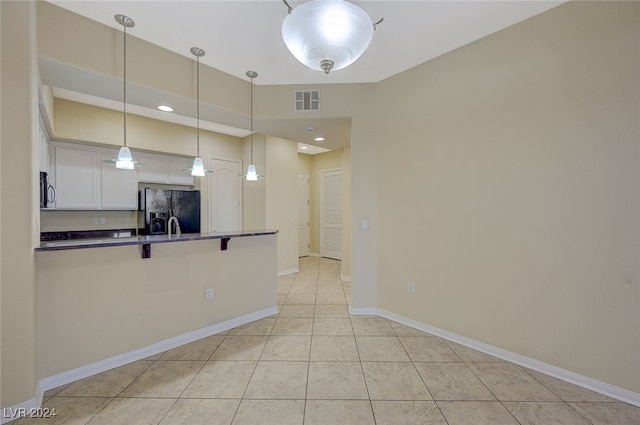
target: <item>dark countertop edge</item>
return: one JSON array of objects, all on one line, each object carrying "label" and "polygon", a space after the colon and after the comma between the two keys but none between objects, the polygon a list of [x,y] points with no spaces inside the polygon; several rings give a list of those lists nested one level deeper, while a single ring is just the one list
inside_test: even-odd
[{"label": "dark countertop edge", "polygon": [[120,236],[123,237],[135,237],[138,233],[138,229],[134,228],[125,228],[121,229],[90,230],[66,231],[60,231],[40,232],[40,242],[51,242],[68,240],[91,239],[109,239],[114,237],[114,234],[129,233],[130,236]]},{"label": "dark countertop edge", "polygon": [[264,230],[252,230],[229,232],[191,233],[178,236],[172,235],[169,239],[169,235],[151,235],[126,238],[98,239],[81,239],[74,241],[67,240],[63,241],[42,242],[33,250],[39,252],[80,249],[135,245],[142,245],[163,243],[182,242],[217,239],[224,239],[278,234],[279,230],[266,229]]}]

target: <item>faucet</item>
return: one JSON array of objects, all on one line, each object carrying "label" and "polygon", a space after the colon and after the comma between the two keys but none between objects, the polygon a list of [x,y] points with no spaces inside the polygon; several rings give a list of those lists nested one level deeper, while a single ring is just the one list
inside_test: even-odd
[{"label": "faucet", "polygon": [[172,231],[171,232],[172,227],[171,225],[172,221],[175,221],[176,229],[176,236],[178,236],[178,238],[181,234],[181,229],[178,220],[175,216],[171,216],[168,221],[168,235],[170,239],[171,235]]}]

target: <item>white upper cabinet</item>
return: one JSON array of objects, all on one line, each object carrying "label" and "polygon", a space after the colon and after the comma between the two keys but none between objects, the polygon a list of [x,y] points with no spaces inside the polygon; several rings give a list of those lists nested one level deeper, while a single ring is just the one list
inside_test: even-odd
[{"label": "white upper cabinet", "polygon": [[168,169],[168,162],[165,158],[153,156],[141,156],[137,159],[145,165],[138,168],[138,179],[140,182],[151,183],[167,183]]},{"label": "white upper cabinet", "polygon": [[174,184],[183,185],[187,185],[191,186],[194,185],[194,178],[191,174],[184,171],[183,170],[190,168],[192,165],[192,160],[187,160],[180,158],[173,158],[169,160],[169,183]]},{"label": "white upper cabinet", "polygon": [[40,165],[39,167],[41,172],[49,172],[50,165],[49,163],[50,159],[49,150],[49,144],[47,136],[44,130],[39,126],[39,139]]},{"label": "white upper cabinet", "polygon": [[114,149],[109,149],[66,143],[51,142],[50,151],[52,168],[50,180],[53,182],[56,192],[55,209],[67,209],[90,210],[97,209],[120,210],[137,210],[137,178],[135,170],[123,170],[115,168],[115,164],[105,164],[102,160],[116,158],[118,151]]},{"label": "white upper cabinet", "polygon": [[115,158],[118,152],[114,150],[113,152],[100,152],[101,180],[101,188],[100,192],[101,196],[101,209],[112,209],[137,210],[137,187],[136,170],[131,170],[117,169],[114,164],[106,164],[102,160]]},{"label": "white upper cabinet", "polygon": [[95,149],[64,145],[52,144],[50,150],[54,171],[53,181],[57,193],[55,203],[55,208],[64,209],[100,209],[99,189],[100,170],[98,162],[99,155]]},{"label": "white upper cabinet", "polygon": [[50,178],[57,193],[55,209],[66,209],[89,210],[97,209],[114,210],[136,210],[138,206],[138,182],[194,186],[194,177],[182,170],[191,167],[190,159],[161,155],[145,154],[136,157],[145,165],[132,170],[117,169],[114,164],[103,163],[107,159],[114,159],[117,155],[118,149],[97,147],[72,143],[50,142],[49,146],[50,164]]},{"label": "white upper cabinet", "polygon": [[183,171],[183,170],[192,166],[190,160],[181,158],[159,155],[146,154],[138,156],[138,160],[145,165],[138,169],[138,180],[142,183],[155,183],[194,186],[194,178],[190,174]]}]

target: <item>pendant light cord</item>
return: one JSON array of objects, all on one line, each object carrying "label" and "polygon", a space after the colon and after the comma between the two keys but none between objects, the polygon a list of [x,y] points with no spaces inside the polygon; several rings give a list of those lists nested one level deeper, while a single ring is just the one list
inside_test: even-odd
[{"label": "pendant light cord", "polygon": [[253,164],[253,137],[254,132],[253,127],[253,77],[251,77],[250,97],[251,111],[251,129],[250,127],[251,133],[251,164]]},{"label": "pendant light cord", "polygon": [[199,124],[200,116],[200,57],[205,56],[205,51],[198,47],[191,47],[190,51],[196,58],[196,64],[197,62],[196,71],[196,97],[197,101],[196,108],[196,124],[197,132],[196,136],[197,140],[197,153],[196,157],[200,158],[199,149],[200,144],[199,140],[200,130]]},{"label": "pendant light cord", "polygon": [[200,95],[199,97],[200,89],[200,83],[199,68],[200,70],[199,60],[200,56],[197,56],[197,157],[200,157],[199,152],[199,128],[200,106]]},{"label": "pendant light cord", "polygon": [[249,70],[251,71],[247,71],[245,75],[250,78],[250,119],[251,117],[250,126],[250,131],[251,135],[250,142],[250,163],[246,173],[247,180],[257,180],[257,175],[253,161],[253,153],[254,131],[254,127],[253,114],[254,110],[253,101],[253,91],[254,87],[253,80],[258,76],[257,72]]},{"label": "pendant light cord", "polygon": [[127,146],[127,125],[126,102],[127,87],[126,82],[127,60],[127,45],[126,41],[127,37],[127,26],[123,24],[124,32],[123,40],[124,50],[124,56],[123,79],[123,106],[124,128],[124,146]]}]

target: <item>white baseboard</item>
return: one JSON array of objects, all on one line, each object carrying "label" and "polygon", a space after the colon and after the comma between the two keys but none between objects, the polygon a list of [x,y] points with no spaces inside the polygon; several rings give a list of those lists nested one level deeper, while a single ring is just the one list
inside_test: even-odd
[{"label": "white baseboard", "polygon": [[357,316],[358,315],[379,315],[378,313],[378,309],[376,308],[358,308],[350,307],[350,311],[351,315]]},{"label": "white baseboard", "polygon": [[11,407],[3,408],[0,418],[0,424],[8,423],[29,413],[31,409],[36,409],[42,406],[43,395],[45,391],[130,363],[209,336],[279,313],[278,308],[275,306],[242,316],[184,334],[135,350],[57,374],[39,380],[36,397]]},{"label": "white baseboard", "polygon": [[40,388],[44,391],[87,377],[133,362],[206,337],[264,318],[278,313],[278,308],[275,306],[269,308],[190,332],[132,351],[125,353],[87,365],[41,379],[40,382]]},{"label": "white baseboard", "polygon": [[[487,344],[413,320],[385,310],[373,308],[374,309],[352,309],[352,314],[375,314],[405,325],[479,351],[539,372],[579,386],[618,400],[640,407],[640,394],[593,379],[534,359]],[[354,313],[354,310],[361,311],[366,311],[366,313]]]},{"label": "white baseboard", "polygon": [[[266,309],[168,339],[149,346],[41,379],[35,397],[20,404],[2,409],[0,424],[8,423],[18,418],[18,412],[29,412],[29,409],[41,408],[44,392],[62,385],[154,355],[193,341],[243,325],[278,313],[278,307],[271,307]],[[405,325],[505,360],[579,386],[618,400],[640,407],[640,394],[633,392],[542,362],[444,330],[423,323],[382,309],[374,308],[356,308],[350,307],[351,315],[378,315]]]},{"label": "white baseboard", "polygon": [[318,253],[309,253],[309,255],[307,256],[314,257],[320,257],[322,256]]},{"label": "white baseboard", "polygon": [[277,275],[278,277],[290,274],[298,273],[300,271],[299,268],[294,268],[296,269],[291,269],[278,272]]},{"label": "white baseboard", "polygon": [[344,282],[350,282],[351,280],[351,276],[346,276],[340,275],[340,279]]}]

